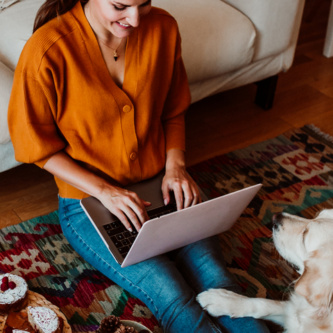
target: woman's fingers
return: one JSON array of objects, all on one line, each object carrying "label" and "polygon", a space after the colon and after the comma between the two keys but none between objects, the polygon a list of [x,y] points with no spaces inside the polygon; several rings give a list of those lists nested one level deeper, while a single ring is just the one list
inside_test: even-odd
[{"label": "woman's fingers", "polygon": [[169,191],[173,191],[178,210],[189,207],[198,203],[201,202],[200,192],[196,184],[190,176],[186,173],[181,177],[174,177],[166,175],[162,185],[162,190],[164,199],[169,203],[170,199]]},{"label": "woman's fingers", "polygon": [[132,192],[122,189],[117,189],[114,193],[105,200],[101,202],[108,208],[111,213],[115,215],[128,230],[132,231],[134,227],[138,232],[140,230],[143,223],[149,219],[146,209],[150,204],[150,203],[140,199],[136,193]]},{"label": "woman's fingers", "polygon": [[125,227],[127,230],[132,231],[133,231],[133,226],[134,226],[136,230],[140,230],[141,225],[137,225],[139,224],[137,223],[130,222],[130,220],[124,212],[125,211],[123,211],[119,209],[113,209],[115,210],[110,210],[112,214],[116,216],[119,220]]},{"label": "woman's fingers", "polygon": [[180,210],[184,208],[184,199],[182,185],[178,182],[174,182],[172,187],[170,188],[174,191],[173,192],[175,199],[177,207],[177,210]]},{"label": "woman's fingers", "polygon": [[[148,220],[149,218],[146,210],[145,205],[141,199],[137,198],[134,198],[137,200],[131,200],[124,205],[123,207],[123,211],[126,216],[128,220],[134,227],[138,232],[141,228],[144,222]],[[132,228],[128,228],[129,231]],[[148,204],[149,206],[149,203],[145,203]]]}]

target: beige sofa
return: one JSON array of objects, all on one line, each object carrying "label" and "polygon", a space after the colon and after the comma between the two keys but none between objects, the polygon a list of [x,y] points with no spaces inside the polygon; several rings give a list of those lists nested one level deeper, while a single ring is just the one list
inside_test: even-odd
[{"label": "beige sofa", "polygon": [[[260,81],[257,97],[257,102],[265,108],[269,108],[272,103],[276,82],[277,74],[288,69],[292,64],[305,0],[160,0],[153,0],[153,5],[166,9],[177,19],[182,37],[183,58],[188,75],[193,102],[223,91],[247,84]],[[26,41],[30,36],[35,15],[43,0],[2,0],[0,11],[0,75],[0,172],[9,169],[19,164],[14,160],[14,154],[7,127],[7,108],[13,77],[13,73],[21,51]]]}]

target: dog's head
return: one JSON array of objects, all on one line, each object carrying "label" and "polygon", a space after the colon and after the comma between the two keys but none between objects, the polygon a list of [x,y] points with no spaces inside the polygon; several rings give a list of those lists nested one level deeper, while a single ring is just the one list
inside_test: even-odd
[{"label": "dog's head", "polygon": [[296,267],[301,276],[295,284],[295,292],[305,297],[309,303],[319,309],[319,315],[327,315],[327,311],[331,311],[333,294],[333,209],[328,210],[323,210],[315,219],[306,219],[291,215],[286,213],[278,214],[273,217],[273,237],[274,243],[279,253],[289,262]]}]

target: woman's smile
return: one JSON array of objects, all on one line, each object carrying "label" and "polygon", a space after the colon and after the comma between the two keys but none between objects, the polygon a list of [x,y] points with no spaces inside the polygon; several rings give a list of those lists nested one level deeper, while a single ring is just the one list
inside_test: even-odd
[{"label": "woman's smile", "polygon": [[131,25],[120,22],[115,22],[123,28],[126,29],[133,27]]}]

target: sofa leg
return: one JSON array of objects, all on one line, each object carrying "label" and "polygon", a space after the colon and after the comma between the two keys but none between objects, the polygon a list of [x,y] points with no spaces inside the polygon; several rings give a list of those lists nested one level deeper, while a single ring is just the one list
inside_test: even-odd
[{"label": "sofa leg", "polygon": [[268,110],[272,108],[274,97],[278,79],[278,75],[275,75],[260,81],[256,83],[257,85],[257,91],[255,99],[255,103],[259,106],[265,110]]}]

